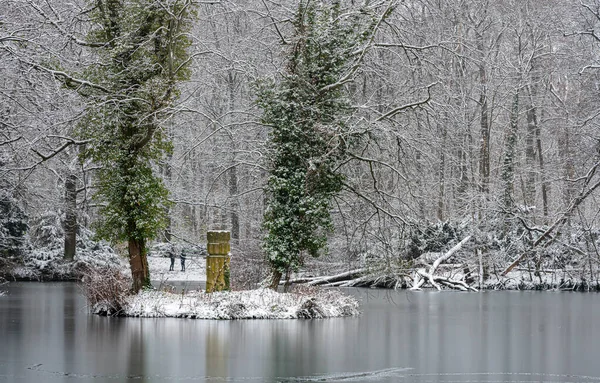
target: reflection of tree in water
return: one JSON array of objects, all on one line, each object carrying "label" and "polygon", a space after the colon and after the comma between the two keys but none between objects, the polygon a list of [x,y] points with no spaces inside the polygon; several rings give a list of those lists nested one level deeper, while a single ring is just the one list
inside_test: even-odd
[{"label": "reflection of tree in water", "polygon": [[76,315],[77,297],[79,292],[77,284],[66,284],[64,291],[64,296],[62,313],[64,313],[63,320],[63,351],[64,355],[63,362],[64,364],[63,371],[72,371],[76,368],[78,364],[75,357],[77,326]]},{"label": "reflection of tree in water", "polygon": [[129,352],[127,356],[128,360],[127,373],[129,379],[135,378],[137,382],[146,382],[145,371],[146,371],[144,345],[144,320],[138,320],[135,324],[127,326],[129,338]]},{"label": "reflection of tree in water", "polygon": [[145,356],[145,344],[143,338],[143,320],[136,318],[103,317],[94,315],[87,315],[87,323],[81,331],[87,338],[83,340],[86,349],[92,352],[91,357],[84,355],[76,355],[77,361],[77,369],[85,372],[90,376],[97,377],[110,376],[124,381],[128,378],[133,379],[137,382],[144,382],[146,371]]},{"label": "reflection of tree in water", "polygon": [[266,328],[264,329],[270,332],[269,337],[271,341],[271,357],[272,365],[268,372],[273,374],[274,377],[284,377],[303,376],[309,373],[318,373],[327,370],[328,361],[325,353],[314,352],[314,347],[322,344],[321,340],[324,335],[321,331],[323,327],[321,322],[317,322],[312,320],[300,321],[280,321],[270,329]]},{"label": "reflection of tree in water", "polygon": [[211,322],[208,328],[205,341],[206,373],[207,377],[228,377],[228,360],[230,357],[230,352],[229,337],[226,331],[222,331],[223,327],[221,322]]}]

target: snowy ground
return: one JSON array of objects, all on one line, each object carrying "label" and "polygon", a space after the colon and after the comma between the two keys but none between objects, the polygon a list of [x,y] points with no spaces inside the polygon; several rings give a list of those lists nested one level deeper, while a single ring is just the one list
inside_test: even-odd
[{"label": "snowy ground", "polygon": [[180,259],[175,259],[174,271],[169,271],[170,263],[170,258],[167,257],[148,255],[148,263],[152,280],[166,283],[173,282],[204,282],[206,279],[206,267],[205,258],[201,256],[193,257],[189,257],[186,261],[186,272],[181,271]]},{"label": "snowy ground", "polygon": [[[176,259],[174,271],[169,271],[170,258],[159,255],[149,255],[148,262],[152,281],[156,290],[146,290],[132,296],[127,296],[119,306],[122,310],[116,315],[135,317],[169,317],[203,319],[291,319],[353,316],[359,314],[359,304],[356,299],[332,289],[299,287],[293,293],[280,293],[267,289],[261,289],[242,291],[220,292],[209,294],[202,292],[206,278],[205,269],[205,260],[204,256],[190,257],[186,262],[186,272],[181,271],[180,260]],[[94,305],[93,312],[104,315],[108,313],[114,314],[114,310],[108,307],[115,307],[104,301]]]},{"label": "snowy ground", "polygon": [[524,269],[515,269],[503,277],[501,276],[491,275],[483,284],[483,289],[500,290],[577,290],[584,291],[597,289],[598,283],[593,276],[585,275],[582,276],[580,271],[558,269],[560,270],[543,270],[538,277],[531,271]]},{"label": "snowy ground", "polygon": [[[129,297],[121,315],[137,317],[171,317],[201,319],[301,319],[354,316],[359,314],[359,303],[355,298],[344,294],[338,290],[313,288],[291,293],[280,293],[267,289],[261,289],[245,291],[223,292],[208,294],[198,291],[185,294],[175,294],[163,291],[144,291],[139,294]],[[102,312],[102,305],[96,305],[95,312]]]},{"label": "snowy ground", "polygon": [[15,265],[10,271],[7,279],[41,280],[50,281],[70,280],[77,279],[89,269],[98,268],[117,268],[123,270],[128,270],[128,262],[113,251],[107,244],[102,243],[91,247],[79,248],[73,262],[63,261],[63,253],[62,249],[52,249],[44,248],[34,249],[27,253],[24,258],[22,264]]},{"label": "snowy ground", "polygon": [[[500,271],[497,273],[491,273],[488,278],[480,282],[478,273],[470,276],[470,285],[478,290],[574,290],[581,291],[598,290],[600,287],[599,283],[594,276],[586,275],[582,275],[580,270],[559,269],[555,270],[542,270],[538,276],[534,272],[523,268],[516,268],[505,276],[499,275]],[[466,279],[462,268],[446,268],[440,267],[436,273],[436,275],[463,281]],[[432,287],[428,282],[423,287],[427,289]],[[409,281],[408,287],[412,287],[412,282]]]}]

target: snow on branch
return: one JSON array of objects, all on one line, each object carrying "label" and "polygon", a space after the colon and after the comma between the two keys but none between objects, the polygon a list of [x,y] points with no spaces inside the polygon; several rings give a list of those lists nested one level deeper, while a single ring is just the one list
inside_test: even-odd
[{"label": "snow on branch", "polygon": [[406,104],[399,107],[395,108],[390,111],[379,117],[375,120],[376,122],[385,119],[390,118],[402,111],[410,108],[412,109],[429,102],[431,98],[430,88],[437,84],[437,82],[430,84],[426,87],[427,93],[427,97],[423,100],[418,101],[413,103]]},{"label": "snow on branch", "polygon": [[411,290],[420,290],[421,286],[427,281],[438,290],[441,290],[441,284],[454,289],[458,289],[464,291],[477,291],[476,289],[470,286],[463,281],[449,278],[447,277],[434,275],[434,274],[441,263],[448,259],[462,247],[467,242],[471,239],[471,235],[468,235],[447,252],[435,260],[427,273],[423,268],[416,270],[414,280]]},{"label": "snow on branch", "polygon": [[[588,196],[600,186],[600,181],[588,187],[597,170],[600,165],[600,162],[596,162],[588,171],[585,176],[578,179],[584,181],[578,196],[573,199],[568,207],[556,221],[543,233],[535,240],[531,247],[532,249],[538,246],[547,239],[552,239],[551,233],[563,225],[567,220],[570,215]],[[523,260],[528,252],[524,252],[503,271],[501,275],[505,276]]]},{"label": "snow on branch", "polygon": [[349,82],[353,81],[355,75],[358,71],[367,53],[373,45],[374,40],[378,30],[383,22],[389,15],[395,7],[396,3],[395,1],[390,1],[386,8],[377,21],[374,26],[368,41],[364,48],[358,52],[358,57],[354,64],[344,76],[335,83],[323,87],[318,91],[321,93],[333,90],[338,88]]}]

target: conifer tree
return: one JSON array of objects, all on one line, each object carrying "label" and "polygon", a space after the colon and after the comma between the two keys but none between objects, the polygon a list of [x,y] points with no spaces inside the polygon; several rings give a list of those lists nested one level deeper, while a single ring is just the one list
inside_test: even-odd
[{"label": "conifer tree", "polygon": [[339,1],[326,6],[323,2],[300,1],[293,23],[295,31],[285,73],[278,83],[267,82],[259,89],[258,104],[263,110],[263,123],[271,127],[268,157],[270,174],[266,188],[268,199],[263,225],[266,232],[263,247],[272,270],[271,288],[276,288],[283,275],[287,275],[302,266],[304,253],[315,257],[326,251],[327,235],[333,228],[330,212],[332,198],[341,191],[344,177],[337,169],[337,165],[346,158],[347,151],[352,144],[353,137],[345,121],[351,116],[352,112],[343,84],[351,80],[351,74],[359,63],[356,52],[361,50],[374,31],[374,19],[364,20],[365,12],[358,16],[342,16]]},{"label": "conifer tree", "polygon": [[130,264],[133,280],[133,290],[137,291],[150,284],[146,245],[166,225],[167,190],[155,172],[155,165],[172,147],[163,128],[163,121],[170,116],[170,108],[178,96],[177,83],[189,77],[187,66],[189,59],[186,51],[190,44],[188,33],[194,14],[191,0],[96,0],[91,18],[95,25],[87,38],[98,57],[98,64],[87,69],[86,76],[93,86],[83,87],[80,91],[89,101],[86,117],[79,126],[79,134],[89,141],[83,155],[99,164],[96,198],[101,205],[101,219],[97,226],[98,237],[116,241],[127,241]]}]

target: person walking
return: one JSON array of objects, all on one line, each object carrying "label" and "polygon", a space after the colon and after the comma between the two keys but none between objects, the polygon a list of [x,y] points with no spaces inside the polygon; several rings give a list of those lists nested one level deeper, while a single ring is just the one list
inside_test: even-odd
[{"label": "person walking", "polygon": [[185,272],[185,263],[187,256],[187,255],[184,248],[183,249],[182,247],[180,260],[181,264],[181,271],[184,272]]},{"label": "person walking", "polygon": [[168,253],[170,260],[170,266],[169,271],[174,271],[174,267],[176,255],[175,249],[173,244],[170,244],[168,251]]}]

